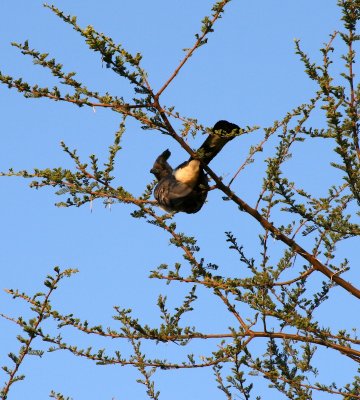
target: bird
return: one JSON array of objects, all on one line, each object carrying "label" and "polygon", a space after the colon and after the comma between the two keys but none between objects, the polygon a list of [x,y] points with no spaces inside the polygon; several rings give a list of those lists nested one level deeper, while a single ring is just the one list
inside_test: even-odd
[{"label": "bird", "polygon": [[190,159],[180,164],[177,168],[173,169],[168,162],[171,152],[167,149],[157,157],[150,172],[155,175],[158,182],[154,190],[154,196],[161,208],[168,212],[184,212],[190,214],[197,213],[205,203],[209,189],[208,178],[201,165],[208,165],[211,161],[229,141],[233,139],[240,130],[239,126],[224,120],[220,120],[213,126],[212,131],[200,147],[197,152],[199,159],[190,157]]}]

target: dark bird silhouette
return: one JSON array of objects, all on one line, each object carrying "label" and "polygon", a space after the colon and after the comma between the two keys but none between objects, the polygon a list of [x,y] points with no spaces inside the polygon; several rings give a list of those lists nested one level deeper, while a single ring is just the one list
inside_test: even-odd
[{"label": "dark bird silhouette", "polygon": [[150,172],[154,174],[159,183],[155,186],[154,194],[155,198],[163,209],[169,212],[176,212],[195,213],[199,211],[205,202],[209,188],[208,179],[201,165],[208,165],[213,158],[219,153],[226,143],[234,138],[239,129],[237,125],[224,120],[216,122],[212,130],[214,132],[208,136],[197,152],[199,159],[190,158],[189,160],[184,162],[174,169],[169,165],[168,160],[171,154],[168,149],[158,156]]}]

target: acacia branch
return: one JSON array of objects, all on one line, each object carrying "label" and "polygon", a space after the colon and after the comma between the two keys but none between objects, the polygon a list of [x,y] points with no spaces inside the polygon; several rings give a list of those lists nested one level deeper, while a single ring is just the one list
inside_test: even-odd
[{"label": "acacia branch", "polygon": [[245,332],[249,332],[251,336],[252,331],[250,330],[248,325],[245,323],[243,319],[237,311],[233,305],[231,305],[231,304],[226,296],[222,294],[220,290],[215,290],[214,292],[217,296],[221,298],[221,299],[227,307],[228,309],[235,317],[240,324],[242,328]]},{"label": "acacia branch", "polygon": [[358,135],[359,135],[358,131],[359,127],[357,109],[357,104],[358,99],[356,99],[354,84],[354,76],[355,76],[353,71],[354,57],[355,52],[353,48],[354,36],[353,30],[350,30],[349,35],[349,42],[348,46],[349,48],[348,55],[349,59],[348,63],[349,73],[350,95],[350,106],[352,114],[350,117],[352,121],[353,125],[353,138],[354,144],[358,159],[360,160],[360,150],[359,139]]},{"label": "acacia branch", "polygon": [[[304,388],[310,389],[331,394],[341,395],[342,396],[348,400],[353,399],[360,399],[360,395],[355,395],[344,392],[323,387],[315,386],[314,385],[297,382],[298,385]],[[270,372],[265,370],[258,365],[254,363],[250,367],[264,375],[263,376],[271,381],[275,380],[273,379],[280,380],[286,383],[290,385],[290,386],[293,385],[294,381],[289,379],[282,376],[277,375],[274,378],[274,374],[270,371]]]},{"label": "acacia branch", "polygon": [[208,26],[199,37],[191,49],[189,49],[186,55],[183,59],[170,77],[160,89],[155,96],[155,99],[158,99],[160,96],[169,85],[175,77],[176,77],[180,70],[192,55],[197,48],[202,44],[206,36],[212,29],[212,27],[216,21],[220,16],[223,13],[225,5],[231,1],[229,0],[225,0],[220,3],[218,8],[210,22]]},{"label": "acacia branch", "polygon": [[[171,281],[176,281],[188,283],[193,283],[200,284],[206,287],[215,288],[226,290],[230,292],[236,287],[247,288],[260,287],[264,287],[287,286],[300,280],[304,279],[315,271],[314,267],[309,269],[300,275],[292,279],[287,281],[277,282],[272,282],[270,281],[265,283],[251,282],[247,283],[247,282],[236,281],[236,279],[231,279],[229,283],[224,282],[219,282],[215,280],[208,279],[202,280],[191,278],[177,277],[168,275],[156,276],[160,279]],[[234,282],[236,284],[234,287]]]},{"label": "acacia branch", "polygon": [[141,122],[154,129],[160,128],[142,114],[140,115],[130,110],[134,110],[144,108],[150,108],[154,105],[150,104],[119,104],[119,102],[111,103],[93,102],[86,99],[75,99],[70,97],[59,96],[44,92],[39,92],[33,89],[27,89],[20,84],[15,84],[13,83],[9,85],[12,88],[16,88],[20,93],[24,92],[28,93],[35,98],[44,97],[54,101],[60,101],[70,103],[81,107],[85,105],[94,108],[109,108],[126,116],[130,116]]},{"label": "acacia branch", "polygon": [[[30,338],[21,342],[25,345],[21,349],[17,358],[14,368],[9,372],[9,376],[8,380],[5,385],[2,389],[0,395],[2,400],[6,400],[9,390],[15,379],[18,371],[22,363],[31,350],[31,345],[33,341],[39,333],[38,329],[43,320],[48,314],[48,307],[49,299],[54,290],[57,288],[57,284],[66,273],[66,271],[62,273],[58,273],[57,277],[52,282],[48,292],[45,296],[41,308],[37,311],[38,315],[34,324],[30,326],[25,326],[29,329],[31,326],[31,330],[26,330]],[[15,320],[4,315],[0,314],[3,317],[13,322],[15,322],[23,328],[25,328],[24,322],[20,323],[20,320]],[[38,302],[32,302],[36,309],[39,305]],[[13,294],[9,291],[6,292]]]},{"label": "acacia branch", "polygon": [[276,240],[280,240],[290,248],[306,260],[317,270],[342,287],[354,296],[360,299],[360,290],[347,281],[336,275],[331,270],[321,263],[318,259],[303,248],[296,242],[285,235],[270,222],[261,216],[261,214],[232,192],[208,166],[203,166],[206,171],[216,183],[218,188],[245,211],[254,218],[262,225],[264,229],[271,232]]},{"label": "acacia branch", "polygon": [[[146,332],[133,334],[123,333],[117,333],[110,329],[106,332],[98,327],[94,328],[90,328],[85,325],[78,323],[72,318],[63,316],[56,311],[54,311],[47,307],[49,297],[51,293],[49,293],[44,301],[41,311],[42,320],[47,315],[57,320],[61,320],[65,325],[70,326],[87,334],[93,334],[104,337],[109,337],[113,339],[135,339],[170,341],[197,339],[222,339],[238,337],[241,338],[262,338],[277,339],[297,341],[319,345],[335,350],[349,357],[360,364],[360,351],[354,349],[346,345],[338,344],[329,339],[350,341],[355,344],[360,344],[360,340],[355,340],[337,335],[332,335],[325,332],[322,336],[328,335],[327,338],[281,332],[254,331],[249,329],[249,327],[236,312],[238,319],[244,331],[230,333],[212,334],[193,333],[174,335],[148,335]],[[63,343],[60,338],[52,338],[40,331],[34,330],[34,336],[40,336],[46,341],[56,343],[61,348],[65,348]],[[38,303],[25,294],[17,293],[17,297],[19,297],[35,307]],[[22,327],[24,323],[22,320],[16,320],[0,313],[1,316]],[[225,303],[230,309],[233,313],[233,308],[225,298]],[[66,345],[66,349],[72,351],[75,347]],[[309,333],[317,334],[309,327]],[[10,295],[14,293],[11,291],[7,290]],[[149,364],[148,366],[157,366]]]}]

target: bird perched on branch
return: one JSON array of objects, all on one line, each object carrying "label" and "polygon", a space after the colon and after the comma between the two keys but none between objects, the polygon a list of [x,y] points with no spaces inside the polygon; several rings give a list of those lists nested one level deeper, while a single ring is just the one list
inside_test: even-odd
[{"label": "bird perched on branch", "polygon": [[208,179],[201,165],[208,165],[213,158],[219,153],[226,143],[234,138],[240,129],[237,125],[224,120],[216,122],[212,130],[213,132],[208,136],[197,152],[199,159],[191,158],[181,164],[174,170],[167,161],[171,154],[168,149],[158,156],[150,172],[154,174],[159,183],[155,188],[154,195],[160,206],[168,212],[176,212],[195,213],[199,211],[205,202],[209,188]]}]

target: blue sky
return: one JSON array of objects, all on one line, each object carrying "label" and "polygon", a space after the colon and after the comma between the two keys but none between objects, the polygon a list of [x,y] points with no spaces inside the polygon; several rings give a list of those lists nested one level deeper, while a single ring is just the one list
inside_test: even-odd
[{"label": "blue sky", "polygon": [[[115,204],[109,211],[100,202],[77,209],[58,209],[53,204],[59,200],[52,189],[32,190],[24,179],[1,178],[0,210],[2,223],[0,260],[1,288],[18,288],[30,294],[42,290],[42,281],[55,265],[78,268],[81,273],[63,283],[52,301],[64,313],[71,312],[93,324],[116,325],[111,319],[114,305],[133,309],[135,314],[150,324],[160,323],[155,304],[159,293],[168,294],[169,306],[176,307],[186,292],[185,285],[169,285],[148,279],[149,272],[161,263],[171,264],[181,259],[181,253],[169,246],[166,234],[155,227],[130,217],[133,206]],[[209,37],[209,43],[198,50],[163,95],[163,104],[174,105],[183,116],[195,118],[203,125],[212,126],[218,119],[227,119],[240,125],[268,126],[314,94],[314,84],[308,80],[294,51],[294,38],[301,39],[303,48],[317,60],[321,57],[318,50],[329,38],[329,34],[340,28],[339,11],[334,0],[305,0],[298,2],[279,0],[261,0],[254,2],[233,0]],[[119,116],[107,110],[84,108],[44,100],[27,100],[17,93],[0,86],[1,122],[0,171],[12,167],[16,170],[73,165],[59,145],[61,139],[71,148],[77,148],[83,160],[94,152],[105,162],[107,149],[120,122]],[[55,5],[68,14],[76,15],[81,26],[90,24],[122,44],[129,51],[143,53],[143,65],[154,88],[162,86],[184,55],[183,49],[192,46],[202,18],[210,13],[211,1],[134,1],[78,2],[58,0]],[[54,79],[11,46],[9,42],[29,40],[30,46],[50,54],[63,64],[66,71],[76,71],[79,79],[92,89],[130,98],[129,85],[104,67],[96,54],[89,52],[79,35],[42,6],[41,0],[10,2],[3,3],[0,18],[0,71],[46,87],[56,84]],[[76,399],[146,399],[144,389],[135,383],[137,371],[131,368],[99,367],[65,353],[44,354],[43,360],[28,358],[21,372],[27,375],[26,381],[15,385],[8,399],[46,398],[52,388]],[[221,265],[225,274],[239,267],[236,256],[226,250],[225,231],[233,231],[250,254],[255,251],[260,230],[256,223],[215,193],[210,193],[209,201],[197,215],[176,215],[177,224],[184,232],[198,237],[201,252],[210,261]],[[171,163],[176,165],[188,157],[176,143],[154,131],[142,131],[138,124],[130,121],[122,142],[123,149],[117,161],[116,180],[135,195],[140,195],[152,177],[149,171],[156,156],[168,147],[172,152]],[[182,372],[168,370],[157,375],[163,399],[223,399],[208,370]],[[319,193],[332,176],[318,162],[330,162],[325,149],[310,146],[293,157],[288,172],[299,177],[299,182],[308,189]],[[216,172],[230,178],[245,158],[250,145],[259,142],[261,131],[232,141],[211,165]],[[208,303],[209,297],[200,289],[199,294],[203,293],[192,322],[207,332],[223,331],[233,323],[222,304]],[[250,204],[258,196],[264,165],[265,154],[234,182],[233,189]],[[5,354],[18,348],[16,327],[0,319],[0,365],[8,364]],[[1,311],[12,315],[27,314],[26,307],[0,291]],[[176,359],[179,347],[170,345],[160,345],[151,352],[161,358]],[[351,326],[358,324],[350,314],[352,300],[345,297],[350,307],[343,310],[334,324],[339,328],[352,321]],[[334,373],[325,361],[318,362],[326,382],[347,378],[338,371]],[[93,343],[91,337],[80,338],[69,331],[69,339],[86,347]],[[197,354],[207,354],[211,346],[197,343],[192,345]],[[256,393],[268,398],[269,390],[260,382]],[[325,309],[322,317],[325,326],[333,310]],[[203,139],[200,135],[191,145],[196,148]],[[111,348],[123,347],[120,343],[110,343]],[[314,122],[321,126],[324,122],[320,117]],[[94,347],[106,345],[94,340]],[[351,246],[339,249],[345,254]]]}]

